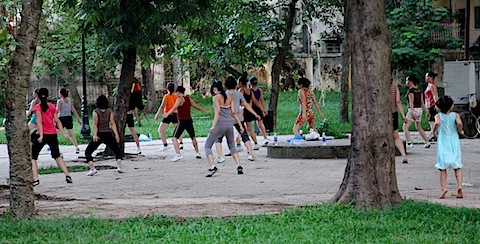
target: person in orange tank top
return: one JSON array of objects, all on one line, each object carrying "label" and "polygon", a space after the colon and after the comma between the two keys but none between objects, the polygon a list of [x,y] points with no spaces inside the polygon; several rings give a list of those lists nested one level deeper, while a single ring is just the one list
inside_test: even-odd
[{"label": "person in orange tank top", "polygon": [[[155,116],[155,121],[162,117],[161,115],[163,110],[163,113],[167,113],[174,105],[178,97],[174,92],[175,87],[174,83],[170,82],[167,85],[168,94],[164,95],[162,102]],[[168,150],[168,145],[165,133],[170,123],[176,128],[178,122],[177,115],[178,110],[176,110],[166,118],[163,118],[158,128],[158,132],[163,143],[163,145],[160,149],[160,151]],[[180,149],[183,149],[183,140],[181,135],[179,141],[180,145]]]}]

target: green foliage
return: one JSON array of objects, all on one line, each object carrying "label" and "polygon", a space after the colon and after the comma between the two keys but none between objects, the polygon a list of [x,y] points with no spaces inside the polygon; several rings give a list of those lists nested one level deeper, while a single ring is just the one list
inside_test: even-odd
[{"label": "green foliage", "polygon": [[431,67],[433,63],[439,63],[443,56],[439,49],[452,49],[459,48],[463,42],[460,39],[448,38],[443,43],[436,43],[431,41],[432,34],[436,32],[445,33],[452,30],[442,24],[442,22],[452,20],[453,17],[446,8],[434,8],[430,0],[425,2],[414,0],[403,0],[398,8],[391,6],[387,9],[387,21],[391,32],[392,54],[392,70],[400,71],[408,75],[414,75],[421,78]]},{"label": "green foliage", "polygon": [[269,215],[241,216],[233,218],[208,218],[180,220],[164,216],[135,217],[122,220],[98,219],[94,217],[84,218],[66,217],[68,218],[17,220],[10,216],[6,216],[0,219],[0,241],[6,243],[58,242],[103,243],[218,243],[350,243],[469,243],[476,239],[480,228],[480,209],[455,208],[422,202],[406,201],[400,205],[383,209],[371,209],[363,210],[348,206],[323,204],[283,211],[279,214]]}]

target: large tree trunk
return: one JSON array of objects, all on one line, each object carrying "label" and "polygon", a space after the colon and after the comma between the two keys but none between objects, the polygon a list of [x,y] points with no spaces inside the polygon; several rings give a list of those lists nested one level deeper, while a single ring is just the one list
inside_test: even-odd
[{"label": "large tree trunk", "polygon": [[402,201],[397,184],[395,168],[393,133],[393,128],[390,108],[384,104],[390,104],[390,71],[391,51],[388,27],[386,23],[385,4],[384,0],[348,0],[346,17],[348,28],[347,37],[351,51],[352,73],[352,143],[343,181],[338,191],[332,200],[344,204],[351,204],[361,207],[373,207],[398,204]]},{"label": "large tree trunk", "polygon": [[25,115],[25,98],[27,94],[31,69],[35,55],[43,2],[42,0],[24,0],[22,3],[23,8],[21,14],[20,33],[16,39],[17,45],[13,54],[13,60],[11,64],[7,78],[6,91],[6,129],[7,143],[10,162],[10,207],[14,216],[22,218],[26,217],[30,217],[35,214],[34,193],[32,183],[33,179],[31,159],[31,149],[29,135]]},{"label": "large tree trunk", "polygon": [[[349,122],[349,104],[350,84],[351,62],[348,41],[344,40],[344,47],[343,62],[342,77],[340,89],[340,103],[339,118],[341,122]],[[345,30],[347,33],[348,27],[347,22],[345,20]]]},{"label": "large tree trunk", "polygon": [[142,68],[142,78],[144,85],[145,97],[146,95],[147,100],[147,104],[145,105],[144,112],[147,113],[151,113],[155,111],[157,106],[157,99],[153,78],[153,73],[150,65],[149,64],[146,68]]},{"label": "large tree trunk", "polygon": [[117,93],[115,99],[114,109],[115,119],[119,135],[121,139],[120,146],[122,153],[124,150],[124,138],[126,122],[126,115],[130,98],[131,90],[133,82],[136,60],[136,48],[130,48],[123,51],[123,59],[120,77],[119,82],[117,86]]},{"label": "large tree trunk", "polygon": [[278,52],[277,56],[273,59],[272,71],[271,75],[272,79],[271,95],[270,96],[268,110],[273,116],[273,125],[274,131],[276,126],[276,118],[278,102],[278,98],[280,89],[280,75],[285,63],[285,58],[290,51],[291,51],[290,40],[292,36],[292,31],[296,14],[296,4],[299,0],[292,0],[288,6],[288,10],[286,24],[285,34],[283,38],[282,42],[278,47]]}]

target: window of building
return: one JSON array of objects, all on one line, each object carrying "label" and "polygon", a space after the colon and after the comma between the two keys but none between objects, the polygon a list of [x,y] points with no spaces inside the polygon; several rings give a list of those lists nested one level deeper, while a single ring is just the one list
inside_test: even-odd
[{"label": "window of building", "polygon": [[325,53],[341,53],[341,48],[342,44],[341,41],[335,40],[324,40],[325,44]]},{"label": "window of building", "polygon": [[480,27],[480,5],[479,7],[475,7],[474,10],[474,16],[475,20],[474,18],[475,21],[474,26],[475,24],[475,29],[479,29]]}]

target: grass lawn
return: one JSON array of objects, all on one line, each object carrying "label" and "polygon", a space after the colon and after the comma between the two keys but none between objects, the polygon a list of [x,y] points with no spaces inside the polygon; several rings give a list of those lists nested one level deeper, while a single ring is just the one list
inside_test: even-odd
[{"label": "grass lawn", "polygon": [[115,220],[88,218],[77,218],[16,220],[7,216],[0,219],[0,243],[35,243],[39,242],[60,243],[223,243],[388,243],[471,243],[478,242],[478,233],[480,229],[480,209],[454,208],[420,202],[407,201],[400,205],[382,210],[360,210],[348,206],[332,205],[321,205],[284,211],[280,214],[272,215],[243,216],[231,218],[219,219],[207,218],[180,220],[162,216],[152,216]]}]

